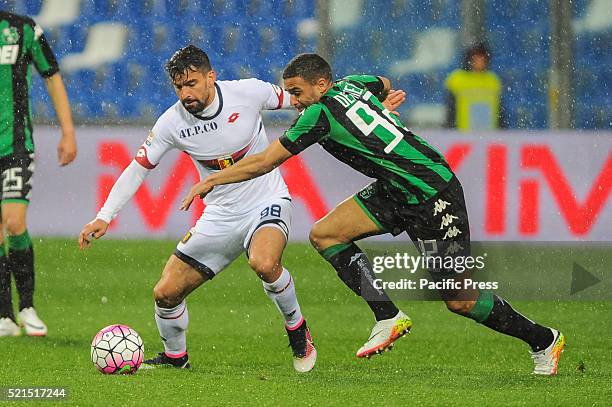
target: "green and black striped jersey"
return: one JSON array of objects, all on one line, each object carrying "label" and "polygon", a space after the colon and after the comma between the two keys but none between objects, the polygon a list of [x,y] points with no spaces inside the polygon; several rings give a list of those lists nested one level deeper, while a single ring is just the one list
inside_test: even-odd
[{"label": "green and black striped jersey", "polygon": [[32,62],[40,75],[46,78],[58,72],[58,65],[51,49],[45,39],[41,29],[31,18],[6,12],[0,11],[0,103],[3,107],[0,111],[0,157],[11,155],[21,155],[30,153],[34,151],[34,143],[32,137],[31,107],[29,97],[31,82],[30,66]]},{"label": "green and black striped jersey", "polygon": [[409,204],[417,204],[427,200],[446,187],[454,175],[446,161],[439,152],[406,128],[397,117],[389,112],[378,99],[383,91],[384,85],[378,77],[366,75],[355,75],[346,77],[334,83],[333,87],[321,98],[319,102],[308,107],[280,139],[281,144],[290,152],[295,155],[317,142],[327,151],[335,157],[363,174],[381,181],[391,196],[403,196]]}]

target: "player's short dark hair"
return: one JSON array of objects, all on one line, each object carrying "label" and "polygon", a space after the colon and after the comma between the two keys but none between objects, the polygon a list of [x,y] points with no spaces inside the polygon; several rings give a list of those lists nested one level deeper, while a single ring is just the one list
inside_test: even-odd
[{"label": "player's short dark hair", "polygon": [[283,72],[283,79],[298,77],[303,77],[307,82],[313,83],[322,78],[332,81],[332,71],[330,65],[325,59],[318,55],[313,53],[304,53],[296,56],[288,63]]},{"label": "player's short dark hair", "polygon": [[465,52],[463,66],[465,70],[470,70],[472,69],[471,65],[471,61],[474,56],[477,55],[483,56],[486,60],[489,66],[491,59],[491,53],[489,48],[486,43],[477,43],[469,47]]},{"label": "player's short dark hair", "polygon": [[211,64],[207,54],[201,49],[193,45],[188,45],[188,46],[181,48],[175,52],[166,64],[166,70],[173,81],[178,75],[182,75],[188,71],[194,71],[199,70],[206,73],[212,70]]}]

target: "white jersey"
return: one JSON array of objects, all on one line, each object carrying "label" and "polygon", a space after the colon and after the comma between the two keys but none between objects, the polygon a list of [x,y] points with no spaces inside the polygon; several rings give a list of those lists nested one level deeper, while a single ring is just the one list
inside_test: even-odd
[{"label": "white jersey", "polygon": [[[215,81],[216,95],[214,101],[198,116],[189,113],[179,101],[160,116],[147,139],[138,151],[135,161],[147,169],[152,169],[159,163],[163,155],[171,149],[175,148],[189,155],[199,172],[201,180],[247,156],[263,151],[269,145],[260,112],[265,109],[270,110],[290,107],[290,95],[278,86],[255,79],[246,79],[233,81]],[[209,210],[227,212],[237,214],[244,213],[260,205],[262,201],[274,198],[289,197],[288,190],[278,170],[276,169],[266,175],[240,183],[216,186],[204,199]]]}]

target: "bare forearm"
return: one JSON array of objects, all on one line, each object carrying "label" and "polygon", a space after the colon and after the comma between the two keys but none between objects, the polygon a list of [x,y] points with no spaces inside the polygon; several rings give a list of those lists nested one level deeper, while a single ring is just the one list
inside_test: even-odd
[{"label": "bare forearm", "polygon": [[60,74],[58,73],[46,79],[45,83],[55,109],[57,117],[64,135],[74,135],[74,127],[69,103],[67,94]]},{"label": "bare forearm", "polygon": [[221,185],[241,182],[255,178],[265,174],[273,170],[277,165],[265,163],[265,153],[258,153],[243,159],[237,164],[223,170],[208,177],[205,181],[211,186]]},{"label": "bare forearm", "polygon": [[188,195],[182,201],[181,206],[181,210],[188,210],[195,197],[199,196],[203,199],[215,186],[240,182],[252,179],[270,172],[292,156],[292,155],[278,140],[274,140],[263,152],[249,156],[232,166],[210,176],[192,187]]}]

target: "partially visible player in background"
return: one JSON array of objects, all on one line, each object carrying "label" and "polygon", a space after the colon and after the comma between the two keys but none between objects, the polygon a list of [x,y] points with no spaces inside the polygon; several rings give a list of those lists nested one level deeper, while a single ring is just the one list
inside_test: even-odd
[{"label": "partially visible player in background", "polygon": [[489,49],[483,42],[471,47],[466,51],[462,68],[452,71],[445,81],[445,87],[447,91],[447,104],[446,126],[450,128],[455,128],[462,131],[479,130],[489,130],[508,127],[507,119],[502,101],[503,86],[499,77],[490,69],[491,55]]},{"label": "partially visible player in background", "polygon": [[[292,276],[282,265],[281,258],[290,232],[291,198],[279,171],[276,170],[259,179],[219,189],[206,200],[206,209],[196,224],[178,244],[174,253],[170,257],[154,290],[156,322],[165,350],[155,358],[143,361],[152,366],[163,365],[184,368],[190,367],[187,351],[186,336],[188,313],[185,299],[191,292],[223,270],[242,253],[246,253],[250,266],[262,280],[265,293],[275,304],[283,317],[294,357],[293,364],[297,372],[308,372],[314,367],[317,353],[299,305]],[[232,81],[217,81],[206,52],[192,45],[176,51],[166,66],[179,100],[160,117],[134,159],[115,183],[106,202],[94,220],[84,227],[79,238],[81,248],[89,247],[92,237],[99,238],[105,234],[110,222],[138,189],[149,172],[156,167],[165,153],[174,148],[190,155],[202,179],[246,157],[264,150],[269,145],[260,111],[290,108],[290,95],[275,85],[255,79]]]},{"label": "partially visible player in background", "polygon": [[[354,242],[364,237],[388,233],[397,235],[405,231],[424,256],[465,257],[470,256],[470,234],[468,216],[461,184],[442,155],[422,139],[407,129],[399,119],[390,114],[383,104],[390,87],[389,79],[368,75],[352,75],[334,82],[330,65],[317,54],[302,54],[295,57],[283,71],[284,86],[304,109],[300,117],[279,140],[274,141],[265,151],[251,156],[231,168],[212,175],[193,187],[180,206],[185,211],[196,196],[211,193],[220,186],[252,179],[266,173],[317,142],[333,156],[365,175],[375,178],[374,182],[347,199],[314,225],[310,235],[312,244],[334,268],[343,282],[368,303],[377,320],[368,341],[356,354],[361,357],[386,349],[393,340],[412,325],[411,320],[394,305],[384,291],[375,287],[372,266],[365,254]],[[529,345],[535,366],[533,374],[555,375],[565,338],[559,331],[535,323],[513,309],[507,301],[491,292],[464,288],[438,290],[450,311],[474,320],[495,331],[518,338]],[[430,269],[434,277],[453,278],[459,275],[452,269]]]},{"label": "partially visible player in background", "polygon": [[[33,303],[34,285],[34,255],[32,243],[27,230],[26,217],[32,187],[31,183],[35,167],[32,121],[29,97],[32,64],[43,78],[57,115],[62,134],[57,150],[59,165],[67,165],[75,159],[77,150],[75,135],[68,98],[55,57],[40,28],[31,18],[6,12],[0,10],[0,105],[0,171],[2,182],[0,197],[2,228],[0,238],[0,336],[16,336],[22,334],[14,315],[11,296],[11,274],[14,278],[19,296],[19,312],[17,320],[28,336],[45,336],[48,328],[38,316]],[[4,232],[8,243],[4,245]]]}]

